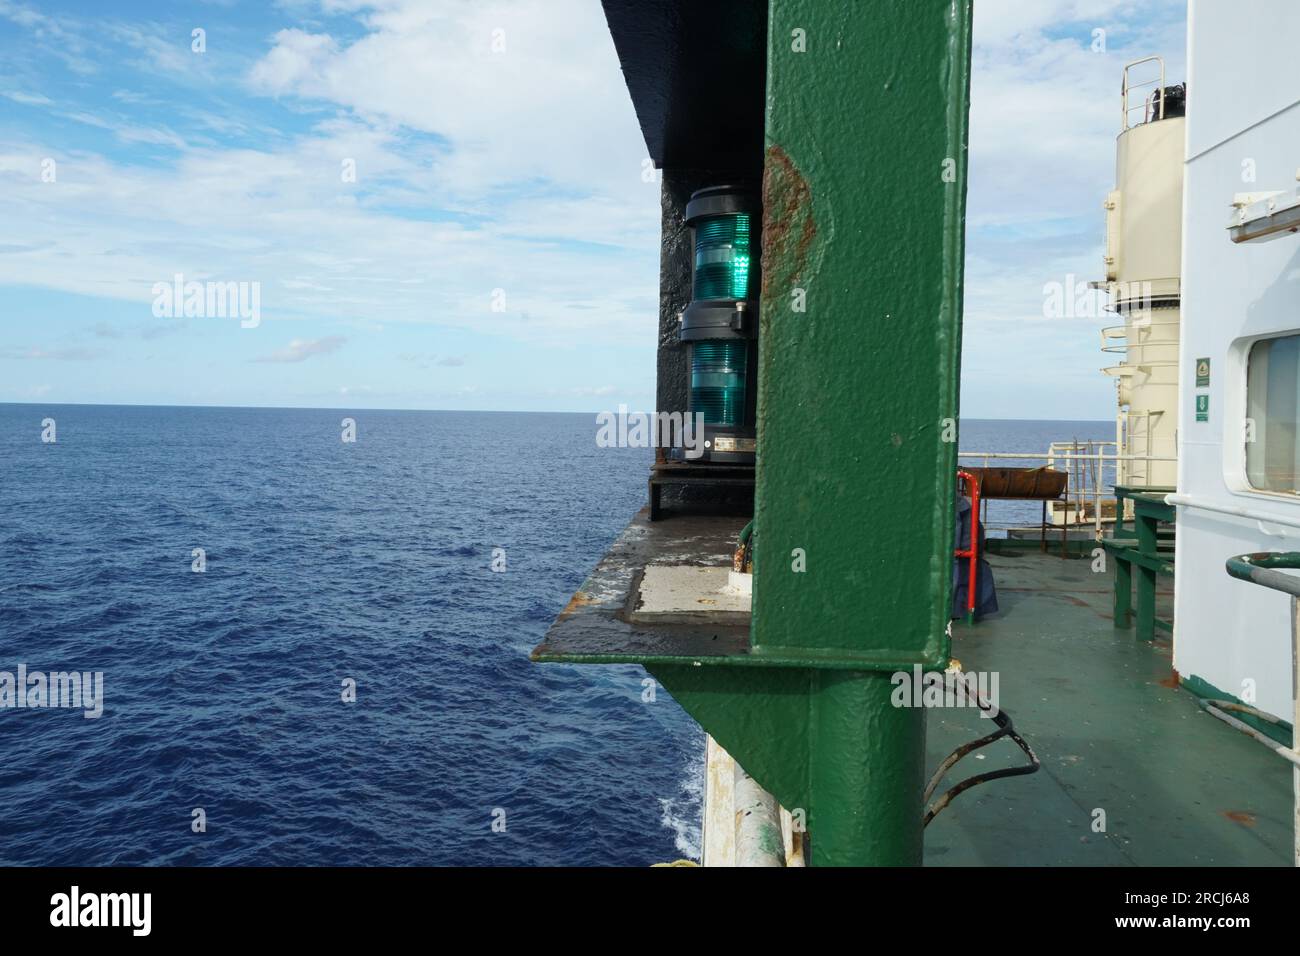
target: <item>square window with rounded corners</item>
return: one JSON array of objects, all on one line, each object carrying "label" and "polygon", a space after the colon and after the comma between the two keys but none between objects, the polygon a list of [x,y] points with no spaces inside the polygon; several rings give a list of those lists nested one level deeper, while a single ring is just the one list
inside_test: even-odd
[{"label": "square window with rounded corners", "polygon": [[1277,493],[1300,494],[1300,447],[1297,425],[1300,420],[1300,333],[1259,340],[1251,345],[1248,356],[1246,381],[1247,429],[1245,448],[1247,483],[1255,490]]}]

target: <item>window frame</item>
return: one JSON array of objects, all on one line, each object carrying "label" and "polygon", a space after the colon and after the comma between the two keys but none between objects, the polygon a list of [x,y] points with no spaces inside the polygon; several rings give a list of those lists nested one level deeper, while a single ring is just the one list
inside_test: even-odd
[{"label": "window frame", "polygon": [[[1223,446],[1224,480],[1228,490],[1236,496],[1276,502],[1300,502],[1300,462],[1297,463],[1296,490],[1282,491],[1259,488],[1251,483],[1247,464],[1248,444],[1245,440],[1244,424],[1249,417],[1249,368],[1251,352],[1261,342],[1292,337],[1300,339],[1300,328],[1289,328],[1267,333],[1243,337],[1233,341],[1227,351],[1228,376],[1223,389]],[[1195,416],[1195,395],[1201,391],[1193,387],[1189,391],[1192,397],[1185,412]],[[1300,457],[1300,394],[1297,398],[1297,450]],[[1211,387],[1211,416],[1213,416],[1216,390]],[[1256,437],[1262,437],[1262,423],[1256,421]],[[1300,361],[1297,366],[1300,373]]]}]

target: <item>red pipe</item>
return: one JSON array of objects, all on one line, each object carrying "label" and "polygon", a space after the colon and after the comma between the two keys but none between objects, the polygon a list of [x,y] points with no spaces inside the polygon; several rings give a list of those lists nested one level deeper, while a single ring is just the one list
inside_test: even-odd
[{"label": "red pipe", "polygon": [[969,472],[960,470],[956,473],[958,478],[968,483],[972,505],[971,510],[970,539],[968,549],[955,549],[954,557],[967,557],[969,561],[967,608],[968,621],[973,621],[976,603],[976,589],[978,562],[979,502],[979,483],[975,476]]}]

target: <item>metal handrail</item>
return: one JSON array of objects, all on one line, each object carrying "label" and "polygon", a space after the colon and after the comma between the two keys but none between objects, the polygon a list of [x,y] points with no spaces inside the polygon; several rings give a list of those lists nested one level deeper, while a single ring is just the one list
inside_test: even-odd
[{"label": "metal handrail", "polygon": [[[1146,99],[1140,106],[1130,106],[1129,95],[1132,90],[1150,86],[1158,81],[1152,80],[1137,84],[1129,84],[1129,72],[1131,68],[1150,62],[1158,62],[1160,69],[1157,90],[1163,90],[1165,86],[1165,68],[1163,57],[1155,55],[1133,61],[1125,65],[1123,69],[1122,94],[1122,131],[1130,128],[1129,117],[1133,109],[1143,108],[1145,121],[1147,103]],[[1165,97],[1160,95],[1159,115],[1156,119],[1164,119]]]},{"label": "metal handrail", "polygon": [[[985,452],[968,452],[958,451],[958,458],[1049,460],[1130,461],[1159,461],[1176,462],[1177,458],[1173,456],[1131,455],[1110,455],[1102,453],[1088,454],[1052,454],[1021,452],[1005,452],[1001,453]],[[1117,444],[1114,442],[1106,442],[1106,444]]]},{"label": "metal handrail", "polygon": [[1219,504],[1200,496],[1178,493],[1166,495],[1166,503],[1172,505],[1196,510],[1242,518],[1266,524],[1272,524],[1287,527],[1300,527],[1300,517],[1261,511],[1245,506]]},{"label": "metal handrail", "polygon": [[1295,596],[1300,598],[1300,577],[1284,574],[1279,569],[1300,570],[1300,552],[1259,552],[1235,556],[1227,560],[1226,569],[1232,577]]},{"label": "metal handrail", "polygon": [[1101,327],[1100,331],[1103,341],[1107,338],[1120,338],[1120,334],[1108,334],[1121,332],[1126,339],[1130,328],[1139,332],[1146,329],[1164,326],[1178,326],[1182,323],[1177,320],[1162,320],[1158,322],[1152,321],[1141,323],[1131,323],[1119,324]]},{"label": "metal handrail", "polygon": [[[1117,355],[1122,354],[1126,356],[1134,350],[1156,349],[1165,346],[1178,349],[1178,342],[1130,342],[1126,341],[1122,344],[1105,344],[1105,339],[1099,349],[1102,353]],[[1158,360],[1143,360],[1124,367],[1167,367],[1179,364],[1173,360],[1162,359]]]},{"label": "metal handrail", "polygon": [[1288,748],[1227,713],[1229,709],[1256,717],[1275,724],[1281,723],[1274,716],[1256,708],[1235,701],[1201,700],[1200,705],[1217,718],[1259,741],[1293,764],[1294,824],[1294,865],[1300,868],[1300,749],[1297,745],[1297,737],[1300,733],[1300,577],[1282,573],[1286,570],[1300,570],[1300,552],[1256,552],[1229,557],[1225,568],[1232,577],[1287,594],[1291,597],[1292,625],[1293,709],[1292,746]]},{"label": "metal handrail", "polygon": [[[1078,506],[1074,513],[1075,520],[1071,523],[1068,508],[1063,527],[1068,527],[1072,524],[1077,528],[1092,524],[1096,537],[1100,540],[1103,531],[1101,513],[1102,500],[1108,486],[1113,491],[1114,481],[1108,484],[1104,476],[1104,466],[1108,463],[1131,462],[1177,462],[1176,456],[1113,454],[1102,452],[1056,451],[1060,448],[1070,449],[1074,442],[1051,442],[1048,453],[958,451],[958,459],[981,459],[986,467],[993,460],[1012,460],[1043,461],[1050,467],[1058,462],[1067,463],[1067,469],[1078,482]],[[1107,440],[1091,440],[1080,444],[1089,447],[1119,447],[1118,442]],[[1093,511],[1092,522],[1080,521],[1079,517],[1086,517],[1083,504],[1085,499],[1091,500]],[[1073,463],[1094,463],[1100,467],[1087,470],[1091,476],[1078,469],[1068,468]],[[1067,491],[1066,503],[1071,500]]]}]

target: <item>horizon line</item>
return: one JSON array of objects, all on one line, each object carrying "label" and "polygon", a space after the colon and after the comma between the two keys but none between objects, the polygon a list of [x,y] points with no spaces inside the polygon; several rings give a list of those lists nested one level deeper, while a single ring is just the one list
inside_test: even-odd
[{"label": "horizon line", "polygon": [[[231,405],[199,404],[169,404],[110,402],[60,402],[0,401],[0,406],[26,406],[35,407],[62,406],[100,408],[175,408],[229,410],[371,411],[392,412],[422,412],[500,414],[546,414],[599,415],[611,409],[572,411],[509,409],[388,408],[369,408],[354,406]],[[1112,423],[1111,419],[1093,419],[1083,418],[1061,419],[1016,418],[968,416],[967,421],[1024,422],[1039,422],[1050,423],[1065,422]],[[632,414],[643,414],[639,411]]]}]

